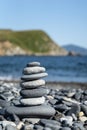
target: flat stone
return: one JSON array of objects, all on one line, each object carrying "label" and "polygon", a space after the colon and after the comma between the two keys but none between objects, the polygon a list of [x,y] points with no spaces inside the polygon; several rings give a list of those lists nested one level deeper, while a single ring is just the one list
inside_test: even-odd
[{"label": "flat stone", "polygon": [[27,90],[25,89],[21,90],[20,93],[22,97],[27,98],[31,98],[40,97],[48,94],[49,93],[49,89],[43,88],[39,88],[35,89],[28,90],[27,88]]},{"label": "flat stone", "polygon": [[33,88],[36,88],[42,86],[46,85],[45,84],[45,80],[41,79],[39,79],[37,80],[31,81],[21,82],[21,87],[27,89],[31,88],[29,89]]},{"label": "flat stone", "polygon": [[8,125],[10,125],[16,127],[16,124],[15,123],[11,121],[5,121],[7,120],[3,121],[0,121],[0,126],[1,124],[4,128],[5,127]]},{"label": "flat stone", "polygon": [[6,126],[5,130],[17,130],[17,128],[9,124],[9,125]]},{"label": "flat stone", "polygon": [[26,65],[29,67],[40,66],[40,62],[31,62]]},{"label": "flat stone", "polygon": [[33,127],[34,129],[34,125],[32,124],[28,124],[24,126],[23,130],[34,130]]},{"label": "flat stone", "polygon": [[71,114],[75,114],[77,116],[80,112],[80,105],[76,104],[73,104],[70,110],[67,111],[66,115],[71,116],[73,115]]},{"label": "flat stone", "polygon": [[36,98],[26,98],[20,99],[20,103],[24,105],[26,105],[29,106],[27,105],[31,106],[36,105],[40,105],[44,103],[45,103],[45,97],[40,97]]},{"label": "flat stone", "polygon": [[39,122],[40,120],[40,118],[24,118],[21,120],[25,123],[28,122],[34,124]]},{"label": "flat stone", "polygon": [[43,67],[26,67],[25,69],[24,67],[23,74],[27,75],[34,74],[38,73],[45,72],[45,68]]},{"label": "flat stone", "polygon": [[71,128],[67,127],[64,127],[60,128],[60,130],[71,130]]},{"label": "flat stone", "polygon": [[83,122],[87,121],[87,117],[86,116],[82,116],[78,118],[80,119],[79,120]]},{"label": "flat stone", "polygon": [[34,127],[36,130],[41,129],[39,130],[43,130],[44,127],[40,125],[35,125]]},{"label": "flat stone", "polygon": [[59,122],[55,120],[46,119],[42,119],[41,118],[40,123],[44,125],[48,123],[52,124],[53,125],[60,125],[60,123]]},{"label": "flat stone", "polygon": [[13,113],[20,117],[21,118],[26,118],[24,117],[28,118],[27,117],[31,118],[29,117],[38,118],[47,118],[53,116],[54,116],[55,112],[56,112],[54,108],[48,105],[41,105],[37,106],[25,107],[20,107],[22,108],[18,107],[12,106],[6,108],[6,115],[13,114]]},{"label": "flat stone", "polygon": [[87,117],[87,106],[82,104],[81,105],[81,109],[84,113]]},{"label": "flat stone", "polygon": [[23,75],[21,78],[21,79],[26,81],[31,80],[29,81],[39,79],[47,76],[48,74],[44,72],[42,73],[35,74],[27,75]]}]

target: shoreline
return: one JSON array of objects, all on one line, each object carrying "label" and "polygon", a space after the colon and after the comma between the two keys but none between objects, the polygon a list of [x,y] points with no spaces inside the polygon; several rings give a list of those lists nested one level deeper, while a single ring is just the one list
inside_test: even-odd
[{"label": "shoreline", "polygon": [[[68,88],[66,89],[71,88],[79,89],[79,88],[83,89],[87,89],[87,83],[71,82],[59,82],[55,81],[57,82],[53,81],[46,81],[46,87],[53,89],[59,89],[64,88],[62,89]],[[19,84],[21,80],[0,80],[0,84],[5,83],[9,83],[7,84],[11,83],[15,84]]]}]

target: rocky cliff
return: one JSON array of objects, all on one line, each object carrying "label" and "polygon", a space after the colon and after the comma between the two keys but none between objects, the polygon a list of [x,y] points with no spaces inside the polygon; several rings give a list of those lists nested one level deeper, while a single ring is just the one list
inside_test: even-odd
[{"label": "rocky cliff", "polygon": [[0,30],[0,55],[23,55],[27,54],[28,55],[67,55],[68,53],[67,51],[58,45],[43,31],[39,30],[23,31],[18,31],[4,30]]}]

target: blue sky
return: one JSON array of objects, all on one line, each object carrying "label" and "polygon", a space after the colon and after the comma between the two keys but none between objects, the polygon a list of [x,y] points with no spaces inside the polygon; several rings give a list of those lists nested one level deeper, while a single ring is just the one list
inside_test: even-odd
[{"label": "blue sky", "polygon": [[87,48],[87,0],[0,0],[0,28],[18,30],[24,30],[40,29],[46,31],[53,40],[61,46],[66,44],[71,43],[82,46]]}]

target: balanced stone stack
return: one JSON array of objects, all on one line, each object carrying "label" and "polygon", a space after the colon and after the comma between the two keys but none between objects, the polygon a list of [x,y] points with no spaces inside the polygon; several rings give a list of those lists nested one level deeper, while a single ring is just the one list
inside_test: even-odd
[{"label": "balanced stone stack", "polygon": [[21,77],[22,83],[21,81],[21,86],[22,90],[20,91],[20,95],[23,97],[20,99],[20,103],[25,107],[19,109],[24,109],[24,113],[23,113],[25,117],[49,117],[54,115],[55,113],[55,112],[54,108],[50,107],[51,106],[46,105],[45,101],[45,97],[43,97],[49,93],[49,89],[48,89],[44,87],[45,85],[45,80],[41,79],[42,78],[48,75],[45,71],[45,68],[44,67],[40,67],[40,63],[38,62],[32,62],[28,64],[27,65],[24,69],[23,72],[23,76]]}]

